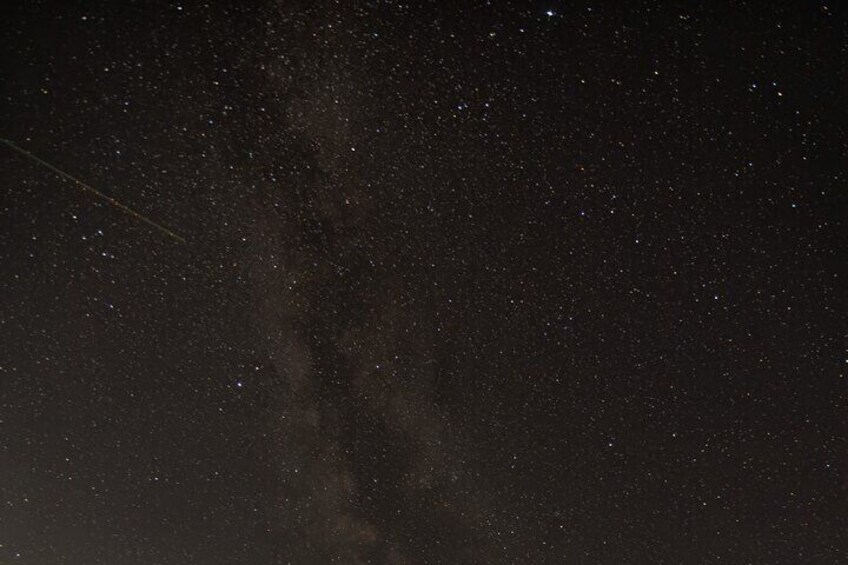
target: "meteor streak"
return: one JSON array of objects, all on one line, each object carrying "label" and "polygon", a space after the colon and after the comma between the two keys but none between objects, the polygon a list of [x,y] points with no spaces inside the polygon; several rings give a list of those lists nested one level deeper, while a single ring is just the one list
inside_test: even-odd
[{"label": "meteor streak", "polygon": [[54,172],[63,178],[73,183],[83,191],[91,193],[127,214],[145,223],[168,236],[182,243],[188,243],[185,239],[167,228],[123,204],[53,165],[47,162],[30,152],[20,147],[8,139],[0,138],[0,141],[15,151]]}]

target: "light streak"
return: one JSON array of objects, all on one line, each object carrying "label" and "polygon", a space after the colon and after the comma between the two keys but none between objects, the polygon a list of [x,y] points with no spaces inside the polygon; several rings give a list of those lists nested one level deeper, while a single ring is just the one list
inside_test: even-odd
[{"label": "light streak", "polygon": [[182,243],[188,243],[185,239],[169,229],[145,216],[104,193],[96,189],[28,151],[20,147],[8,139],[0,138],[0,142],[5,144],[12,149],[22,155],[47,168],[66,180],[70,181],[83,191],[90,193],[103,200],[127,214],[145,223],[168,236]]}]

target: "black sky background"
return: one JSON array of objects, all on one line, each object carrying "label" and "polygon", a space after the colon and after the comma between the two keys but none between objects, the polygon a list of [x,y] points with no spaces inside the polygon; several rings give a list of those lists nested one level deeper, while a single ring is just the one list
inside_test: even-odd
[{"label": "black sky background", "polygon": [[845,554],[845,268],[845,11],[835,3],[516,3],[276,2],[199,4],[22,2],[4,8],[1,135],[185,237],[185,245],[104,204],[4,145],[0,243],[0,563],[34,564],[793,563],[839,563]]}]

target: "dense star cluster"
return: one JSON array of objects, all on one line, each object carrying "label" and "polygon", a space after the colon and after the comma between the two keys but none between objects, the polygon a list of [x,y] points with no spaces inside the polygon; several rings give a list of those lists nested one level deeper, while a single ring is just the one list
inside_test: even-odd
[{"label": "dense star cluster", "polygon": [[[845,217],[848,24],[838,2],[441,2],[263,0],[256,2],[11,2],[2,21],[0,276],[0,562],[4,565],[198,565],[835,564],[846,559],[846,367]],[[115,201],[173,232],[174,237],[120,208]],[[50,166],[115,199],[105,201]]]}]

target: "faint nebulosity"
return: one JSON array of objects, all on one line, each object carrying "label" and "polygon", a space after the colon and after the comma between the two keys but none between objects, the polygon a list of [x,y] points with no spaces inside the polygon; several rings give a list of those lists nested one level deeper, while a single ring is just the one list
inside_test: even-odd
[{"label": "faint nebulosity", "polygon": [[845,350],[846,12],[839,3],[503,2],[278,2],[17,2],[3,17],[0,136],[185,237],[180,243],[5,145],[1,146],[0,262],[0,563],[28,565],[219,564],[590,564],[665,563],[836,564],[847,556]]}]

